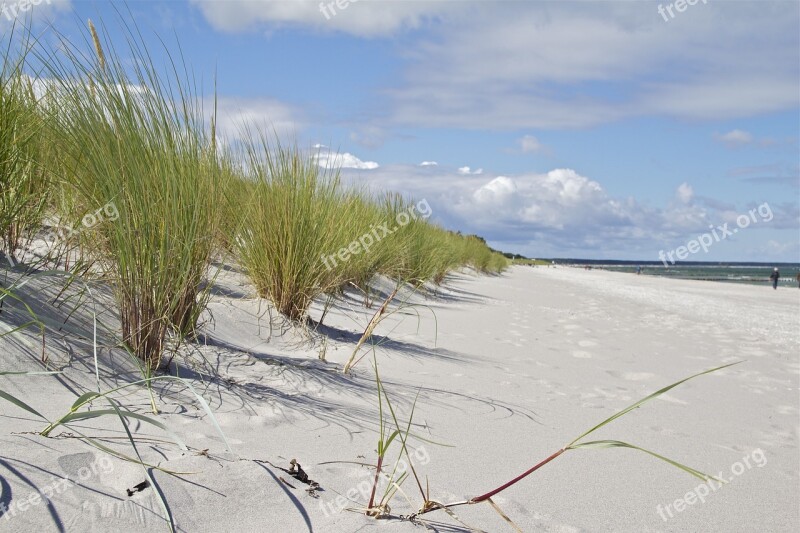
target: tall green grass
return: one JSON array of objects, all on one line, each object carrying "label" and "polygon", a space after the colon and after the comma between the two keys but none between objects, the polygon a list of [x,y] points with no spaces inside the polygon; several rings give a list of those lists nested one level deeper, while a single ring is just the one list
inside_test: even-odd
[{"label": "tall green grass", "polygon": [[[33,233],[40,224],[48,201],[49,177],[40,164],[39,157],[44,147],[41,133],[43,122],[31,79],[23,73],[26,53],[14,54],[10,49],[20,44],[12,32],[7,40],[0,69],[0,247],[6,254],[13,255],[16,248],[20,246],[25,237]],[[27,50],[27,42],[23,37],[22,42],[23,50]]]},{"label": "tall green grass", "polygon": [[191,332],[208,296],[200,290],[215,247],[222,213],[217,197],[224,193],[214,145],[206,129],[200,97],[183,65],[170,56],[171,68],[165,73],[157,72],[148,52],[131,29],[126,27],[130,59],[123,61],[108,39],[102,41],[89,22],[96,54],[94,60],[66,40],[62,44],[63,55],[46,54],[41,57],[56,85],[49,105],[58,110],[51,126],[61,140],[61,151],[72,171],[64,179],[79,200],[75,203],[93,210],[113,202],[120,219],[91,229],[91,247],[87,252],[95,255],[113,284],[119,308],[123,340],[150,372],[160,368],[169,330],[183,336]]},{"label": "tall green grass", "polygon": [[337,295],[350,285],[368,294],[375,276],[381,274],[397,281],[417,287],[429,282],[442,283],[448,273],[460,267],[472,265],[482,272],[499,272],[508,264],[505,258],[492,252],[479,239],[463,237],[430,224],[415,207],[414,202],[395,194],[377,196],[364,190],[343,187],[337,170],[320,167],[314,157],[295,146],[285,146],[251,130],[247,132],[243,178],[232,188],[234,201],[227,202],[230,219],[237,218],[238,223],[228,227],[226,242],[231,243],[235,255],[246,269],[260,296],[271,300],[280,313],[293,320],[302,319],[314,299],[323,294]]},{"label": "tall green grass", "polygon": [[252,197],[247,202],[236,234],[232,238],[238,258],[247,271],[260,296],[270,299],[280,313],[293,320],[302,319],[313,299],[326,292],[334,290],[344,282],[347,268],[329,268],[322,259],[323,255],[334,253],[355,237],[346,207],[353,204],[354,198],[342,189],[337,175],[319,167],[314,160],[297,148],[284,146],[279,142],[271,143],[263,133],[252,135],[246,147],[247,177],[253,183],[246,189]]},{"label": "tall green grass", "polygon": [[[50,89],[45,99],[48,174],[62,176],[52,205],[62,221],[80,221],[82,216],[112,203],[120,219],[79,234],[83,255],[97,262],[116,290],[124,342],[153,371],[160,368],[171,330],[179,339],[191,336],[207,301],[206,281],[210,259],[218,249],[228,252],[245,267],[260,296],[270,299],[281,314],[295,321],[304,318],[312,301],[322,294],[336,295],[349,285],[369,294],[371,283],[378,274],[418,287],[428,282],[442,283],[449,272],[468,265],[482,272],[500,271],[506,265],[482,243],[444,230],[413,214],[400,224],[398,216],[411,215],[414,203],[393,194],[381,199],[368,191],[342,187],[337,170],[320,167],[312,154],[252,132],[242,154],[218,154],[213,124],[209,133],[198,91],[181,60],[166,53],[171,62],[166,72],[157,71],[140,35],[123,21],[124,37],[128,45],[122,55],[92,27],[82,49],[64,39],[58,52],[37,52]],[[10,241],[33,222],[19,214],[21,207],[40,220],[46,196],[38,204],[18,200],[50,188],[33,180],[45,174],[34,171],[19,135],[0,144],[12,156],[6,155],[21,193],[4,187],[19,209],[4,209],[1,228]],[[40,116],[25,107],[22,69],[15,67],[12,88],[3,120],[14,120],[20,132],[33,132],[26,122]],[[380,226],[392,227],[391,233],[380,235]]]}]

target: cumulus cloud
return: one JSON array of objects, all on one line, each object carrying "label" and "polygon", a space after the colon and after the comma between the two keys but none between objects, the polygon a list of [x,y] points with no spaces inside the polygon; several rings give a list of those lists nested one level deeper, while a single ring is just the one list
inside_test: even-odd
[{"label": "cumulus cloud", "polygon": [[458,172],[461,174],[468,175],[472,174],[473,175],[479,175],[483,173],[483,169],[481,168],[477,169],[473,171],[469,166],[459,167]]},{"label": "cumulus cloud", "polygon": [[434,161],[424,161],[419,164],[420,168],[421,167],[438,166],[438,163]]},{"label": "cumulus cloud", "polygon": [[320,167],[332,169],[341,169],[373,170],[379,168],[379,163],[371,161],[363,161],[353,154],[346,152],[332,152],[325,145],[317,144],[313,147],[319,151],[312,156]]},{"label": "cumulus cloud", "polygon": [[715,133],[713,136],[714,140],[723,144],[727,147],[733,149],[741,148],[747,146],[752,146],[760,148],[780,147],[782,146],[794,148],[797,144],[797,139],[791,137],[782,139],[778,139],[767,137],[758,138],[749,132],[738,129],[735,129],[723,134]]},{"label": "cumulus cloud", "polygon": [[481,187],[473,193],[473,198],[477,204],[482,204],[487,206],[491,206],[501,204],[505,204],[514,193],[517,192],[517,187],[513,180],[506,177],[501,176],[494,179]]},{"label": "cumulus cloud", "polygon": [[[535,257],[578,257],[646,259],[657,261],[659,249],[670,250],[707,231],[710,224],[719,225],[731,221],[754,206],[739,206],[696,196],[690,185],[684,183],[676,189],[676,198],[665,205],[656,207],[641,203],[634,198],[612,196],[599,182],[568,168],[557,168],[545,173],[524,173],[517,175],[480,175],[459,173],[459,169],[445,166],[390,165],[366,173],[354,171],[343,173],[344,178],[353,184],[367,184],[418,198],[426,198],[432,207],[436,221],[451,229],[483,236],[494,247]],[[771,206],[776,216],[768,225],[753,226],[755,231],[797,226],[800,221],[798,210],[793,204]]]}]

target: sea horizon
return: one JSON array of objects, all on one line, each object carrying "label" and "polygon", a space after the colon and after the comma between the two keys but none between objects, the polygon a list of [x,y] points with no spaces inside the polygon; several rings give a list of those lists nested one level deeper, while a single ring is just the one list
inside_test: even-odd
[{"label": "sea horizon", "polygon": [[666,265],[660,261],[598,260],[564,259],[553,259],[553,263],[560,266],[587,267],[617,272],[634,273],[640,268],[642,275],[656,276],[674,279],[680,279],[704,281],[712,281],[761,285],[770,283],[769,276],[774,268],[778,268],[780,273],[779,286],[797,283],[797,276],[800,272],[800,263],[729,262],[718,261],[700,262],[678,262]]}]

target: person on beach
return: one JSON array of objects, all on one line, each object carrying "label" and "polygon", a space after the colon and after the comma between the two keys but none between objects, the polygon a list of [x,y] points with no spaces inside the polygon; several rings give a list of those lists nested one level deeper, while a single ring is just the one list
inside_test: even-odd
[{"label": "person on beach", "polygon": [[641,266],[637,266],[636,270],[636,274],[639,275],[641,274],[642,268]]},{"label": "person on beach", "polygon": [[773,289],[777,289],[778,282],[780,277],[779,270],[777,267],[775,267],[769,278],[772,282]]},{"label": "person on beach", "polygon": [[796,277],[796,279],[798,283],[798,288],[800,288],[800,273],[799,271]]}]

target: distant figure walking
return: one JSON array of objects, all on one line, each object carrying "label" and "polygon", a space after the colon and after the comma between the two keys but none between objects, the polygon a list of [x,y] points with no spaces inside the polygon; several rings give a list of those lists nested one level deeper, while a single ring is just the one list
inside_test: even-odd
[{"label": "distant figure walking", "polygon": [[773,289],[777,289],[778,283],[780,277],[779,270],[777,267],[775,267],[769,278],[772,282]]},{"label": "distant figure walking", "polygon": [[800,273],[799,271],[796,277],[798,284],[799,289],[800,287]]},{"label": "distant figure walking", "polygon": [[642,268],[641,266],[637,266],[636,270],[636,274],[639,275],[641,274]]}]

